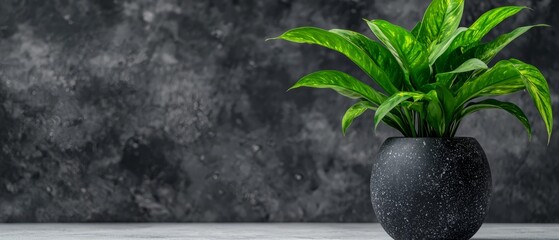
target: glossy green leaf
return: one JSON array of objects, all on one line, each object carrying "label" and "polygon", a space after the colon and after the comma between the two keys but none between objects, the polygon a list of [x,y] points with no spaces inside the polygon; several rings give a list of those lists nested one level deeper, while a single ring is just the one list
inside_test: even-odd
[{"label": "glossy green leaf", "polygon": [[421,102],[413,102],[405,101],[400,104],[404,107],[404,108],[418,112],[423,112],[424,110],[424,104]]},{"label": "glossy green leaf", "polygon": [[401,89],[403,82],[403,73],[398,63],[392,54],[383,46],[379,43],[370,39],[367,37],[359,33],[347,30],[337,29],[332,29],[330,31],[346,38],[354,44],[359,47],[366,52],[371,59],[375,62],[375,64],[385,70],[385,72],[392,83],[396,88]]},{"label": "glossy green leaf", "polygon": [[484,62],[476,58],[472,58],[464,63],[454,70],[449,72],[441,73],[440,73],[436,75],[437,83],[439,83],[447,88],[449,88],[452,86],[452,82],[457,73],[461,73],[484,69],[487,69],[488,67]]},{"label": "glossy green leaf", "polygon": [[374,105],[367,101],[360,101],[349,108],[344,115],[342,119],[342,133],[345,135],[348,128],[352,123],[354,119],[355,119],[360,116],[367,110],[376,110],[378,109]]},{"label": "glossy green leaf", "polygon": [[515,59],[501,61],[485,73],[473,80],[464,84],[460,89],[457,95],[459,106],[474,98],[482,96],[490,96],[501,95],[510,93],[525,89],[528,91],[545,124],[548,136],[548,141],[550,140],[553,124],[553,120],[549,87],[544,77],[538,69],[531,65],[527,64]]},{"label": "glossy green leaf", "polygon": [[506,111],[518,119],[522,124],[526,130],[531,139],[532,131],[530,123],[528,119],[522,110],[516,105],[512,103],[499,101],[494,99],[487,99],[482,101],[468,104],[460,113],[458,117],[459,121],[466,116],[470,114],[481,110],[488,109],[501,109]]},{"label": "glossy green leaf", "polygon": [[444,119],[444,115],[442,107],[440,101],[436,98],[431,98],[427,106],[427,113],[428,113],[426,117],[427,122],[433,127],[437,135],[437,137],[442,137],[445,131],[446,125]]},{"label": "glossy green leaf", "polygon": [[434,46],[432,51],[430,51],[429,60],[429,65],[433,65],[440,56],[444,54],[458,35],[463,32],[467,30],[467,28],[458,28],[447,38],[443,40],[442,41],[441,43]]},{"label": "glossy green leaf", "polygon": [[437,94],[437,97],[443,109],[444,114],[445,124],[446,125],[448,126],[454,118],[454,116],[456,109],[456,98],[452,92],[445,86],[437,82],[437,83],[430,84],[424,91],[431,91],[435,90]]},{"label": "glossy green leaf", "polygon": [[515,59],[511,59],[510,61],[519,74],[523,82],[542,118],[545,124],[548,136],[548,143],[550,142],[553,125],[553,114],[551,104],[551,99],[549,87],[545,78],[541,72],[535,67]]},{"label": "glossy green leaf", "polygon": [[472,24],[469,28],[477,31],[470,36],[474,41],[480,40],[495,27],[503,21],[510,17],[515,15],[521,11],[528,8],[524,6],[505,6],[503,7],[499,7],[491,10],[483,14]]},{"label": "glossy green leaf", "polygon": [[436,75],[440,75],[456,73],[460,73],[474,71],[474,70],[487,69],[488,67],[484,62],[479,59],[475,58],[472,58],[465,62],[460,66],[454,70],[450,72],[442,73]]},{"label": "glossy green leaf", "polygon": [[509,33],[501,35],[496,39],[492,41],[485,44],[479,46],[471,50],[475,51],[475,56],[485,62],[488,63],[503,49],[510,43],[517,38],[529,30],[535,27],[546,27],[550,25],[541,24],[539,25],[527,26],[518,28]]},{"label": "glossy green leaf", "polygon": [[470,26],[468,30],[460,34],[453,43],[449,49],[449,53],[460,47],[466,47],[466,50],[470,48],[474,47],[480,42],[483,37],[499,24],[506,19],[527,8],[522,6],[506,6],[493,9],[485,13],[481,16]]},{"label": "glossy green leaf", "polygon": [[362,98],[379,105],[387,98],[383,94],[378,92],[369,86],[349,75],[340,71],[330,70],[324,70],[322,71],[315,72],[301,78],[294,86],[292,86],[289,90],[302,87],[319,88],[326,88],[334,90],[344,96],[354,99],[358,99]]},{"label": "glossy green leaf", "polygon": [[[367,110],[371,110],[376,111],[377,107],[371,103],[367,101],[360,101],[349,108],[344,115],[342,119],[342,133],[345,135],[350,125],[352,124],[353,120],[357,118],[363,114]],[[389,112],[383,120],[383,122],[399,131],[406,136],[407,131],[402,121],[398,116]]]},{"label": "glossy green leaf", "polygon": [[374,117],[374,121],[375,129],[376,129],[378,125],[388,113],[389,113],[402,102],[412,98],[415,100],[413,101],[418,101],[422,99],[425,95],[425,94],[418,92],[400,92],[393,95],[384,101],[378,108],[376,112]]},{"label": "glossy green leaf", "polygon": [[[516,83],[520,80],[519,72],[515,70],[514,66],[509,60],[504,60],[499,62],[493,67],[478,77],[467,82],[457,91],[457,100],[458,106],[464,104],[468,101],[477,97],[504,94],[500,91],[500,87],[510,84],[518,86]],[[510,93],[522,90],[522,88],[518,89],[509,89],[512,91],[505,93]]]},{"label": "glossy green leaf", "polygon": [[278,37],[272,39],[280,39],[297,43],[301,43],[314,44],[328,48],[339,52],[343,54],[351,60],[380,85],[387,93],[391,94],[398,91],[398,90],[391,82],[385,71],[389,71],[389,69],[383,69],[376,64],[375,63],[364,50],[354,44],[345,37],[333,32],[318,28],[310,27],[302,27],[289,30]]},{"label": "glossy green leaf", "polygon": [[430,90],[424,97],[427,102],[426,109],[426,113],[425,119],[430,127],[434,130],[435,137],[442,137],[445,131],[446,125],[443,107],[439,98],[438,94],[436,90]]},{"label": "glossy green leaf", "polygon": [[414,89],[418,89],[423,85],[429,83],[430,70],[427,51],[423,44],[417,41],[413,35],[405,29],[399,26],[395,25],[383,20],[374,20],[370,21],[366,21],[370,28],[380,41],[388,48],[396,58],[404,71],[404,76],[412,78],[407,82],[413,84]]},{"label": "glossy green leaf", "polygon": [[302,87],[323,88],[332,89],[345,96],[360,101],[347,110],[342,120],[342,130],[344,134],[353,121],[367,110],[375,111],[374,121],[375,129],[381,121],[398,130],[406,137],[454,137],[464,115],[484,109],[502,109],[515,116],[531,135],[531,128],[527,118],[520,108],[514,104],[491,99],[471,103],[474,99],[510,94],[525,90],[529,93],[545,124],[549,141],[551,136],[553,121],[549,86],[541,72],[533,66],[514,59],[499,61],[490,69],[487,65],[502,49],[530,29],[544,25],[537,25],[518,28],[491,41],[482,44],[483,38],[495,27],[508,18],[522,11],[525,7],[511,6],[492,9],[481,16],[468,28],[458,28],[464,5],[464,0],[432,0],[422,20],[410,31],[383,20],[365,21],[379,40],[375,41],[359,33],[340,29],[326,30],[310,27],[298,28],[287,31],[278,38],[293,42],[315,44],[335,50],[343,54],[355,63],[385,90],[387,96],[343,72],[329,70],[316,72],[303,77],[290,89]]},{"label": "glossy green leaf", "polygon": [[412,35],[417,38],[422,27],[422,23],[421,21],[417,23],[411,31]]},{"label": "glossy green leaf", "polygon": [[462,17],[464,6],[464,0],[433,0],[427,9],[423,18],[421,28],[418,32],[417,39],[428,47],[429,51],[435,45],[440,43],[445,39],[449,38],[458,27]]}]

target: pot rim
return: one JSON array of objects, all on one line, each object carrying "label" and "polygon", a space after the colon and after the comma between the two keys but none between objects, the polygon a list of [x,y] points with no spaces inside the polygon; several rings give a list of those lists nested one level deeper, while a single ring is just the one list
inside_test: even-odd
[{"label": "pot rim", "polygon": [[477,140],[476,138],[472,137],[390,137],[386,139],[436,139],[434,140],[439,139],[458,139],[456,140],[462,139],[460,140],[468,139],[472,139]]}]

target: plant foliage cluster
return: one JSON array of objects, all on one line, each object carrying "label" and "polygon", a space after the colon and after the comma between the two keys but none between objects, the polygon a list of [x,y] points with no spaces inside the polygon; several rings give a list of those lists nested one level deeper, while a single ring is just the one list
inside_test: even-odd
[{"label": "plant foliage cluster", "polygon": [[511,42],[532,28],[546,26],[542,24],[521,27],[487,42],[482,41],[489,31],[506,19],[527,8],[519,6],[508,6],[496,8],[485,13],[469,27],[459,27],[464,9],[464,0],[433,0],[426,11],[422,20],[410,31],[384,20],[364,20],[378,40],[373,40],[357,32],[339,29],[326,30],[313,27],[302,27],[292,29],[275,38],[297,43],[314,44],[334,50],[346,56],[367,74],[381,89],[381,92],[341,71],[325,70],[312,73],[300,79],[291,89],[304,87],[333,89],[342,95],[354,99],[359,99],[357,103],[349,108],[342,119],[342,130],[344,134],[354,119],[358,117],[368,110],[375,111],[374,121],[375,129],[381,121],[398,130],[406,137],[453,137],[465,116],[483,109],[501,109],[515,116],[523,125],[530,136],[532,132],[529,120],[518,106],[510,102],[499,101],[493,97],[515,93],[526,90],[531,97],[545,124],[549,141],[552,130],[553,120],[549,87],[542,73],[535,67],[516,59],[500,60],[490,67],[488,66],[496,55]]}]

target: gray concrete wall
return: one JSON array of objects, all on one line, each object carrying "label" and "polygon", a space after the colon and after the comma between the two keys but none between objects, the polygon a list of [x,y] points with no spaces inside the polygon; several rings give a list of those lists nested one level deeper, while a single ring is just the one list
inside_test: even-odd
[{"label": "gray concrete wall", "polygon": [[[429,1],[395,0],[353,0],[257,1],[253,0],[207,1],[120,1],[100,0],[54,1],[0,1],[0,222],[141,221],[376,221],[369,200],[368,181],[371,164],[380,144],[388,137],[399,134],[383,125],[374,135],[371,112],[356,121],[345,138],[340,132],[340,118],[353,102],[326,90],[301,90],[285,93],[286,89],[304,74],[321,69],[336,69],[346,71],[364,80],[365,76],[343,56],[317,47],[263,41],[293,27],[309,25],[327,28],[346,28],[370,34],[361,18],[383,18],[410,28],[419,19]],[[476,137],[485,149],[491,164],[494,182],[494,196],[488,221],[511,222],[559,222],[559,134],[555,134],[547,147],[544,126],[526,93],[504,97],[522,106],[535,127],[535,135],[530,143],[520,123],[499,110],[482,112],[467,118],[459,135]],[[558,112],[559,39],[556,27],[534,30],[503,51],[499,58],[514,57],[538,65],[550,81],[555,116]],[[521,4],[533,8],[502,24],[490,37],[522,25],[538,23],[559,24],[559,1],[478,1],[468,0],[464,24],[469,24],[484,11],[502,4]]]}]

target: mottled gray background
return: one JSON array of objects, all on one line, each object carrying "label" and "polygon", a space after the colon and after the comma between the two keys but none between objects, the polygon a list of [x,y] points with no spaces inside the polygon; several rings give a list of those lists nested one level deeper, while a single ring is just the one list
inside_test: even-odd
[{"label": "mottled gray background", "polygon": [[[0,222],[95,221],[376,221],[369,202],[368,184],[371,164],[380,144],[396,132],[382,125],[375,135],[372,130],[372,112],[358,120],[345,138],[340,131],[340,118],[351,101],[326,90],[301,90],[285,93],[286,89],[304,74],[321,69],[340,69],[365,80],[365,76],[341,55],[317,47],[263,41],[293,27],[308,25],[330,28],[347,28],[370,34],[360,18],[383,18],[410,28],[420,18],[428,0],[298,0],[268,1],[246,0],[194,1],[28,0],[0,1]],[[521,125],[512,117],[498,111],[482,112],[468,118],[459,135],[476,137],[486,150],[493,171],[494,195],[488,222],[559,222],[559,134],[555,134],[548,147],[542,123],[526,93],[504,98],[516,102],[525,109],[535,128],[535,137],[529,142]],[[537,23],[551,23],[555,28],[534,30],[514,43],[501,54],[502,58],[515,57],[539,66],[550,82],[555,115],[559,116],[559,66],[556,58],[559,53],[559,1],[478,1],[468,0],[464,24],[468,24],[483,11],[502,4],[523,4],[533,9],[505,23],[490,36],[510,30],[515,26]]]}]

